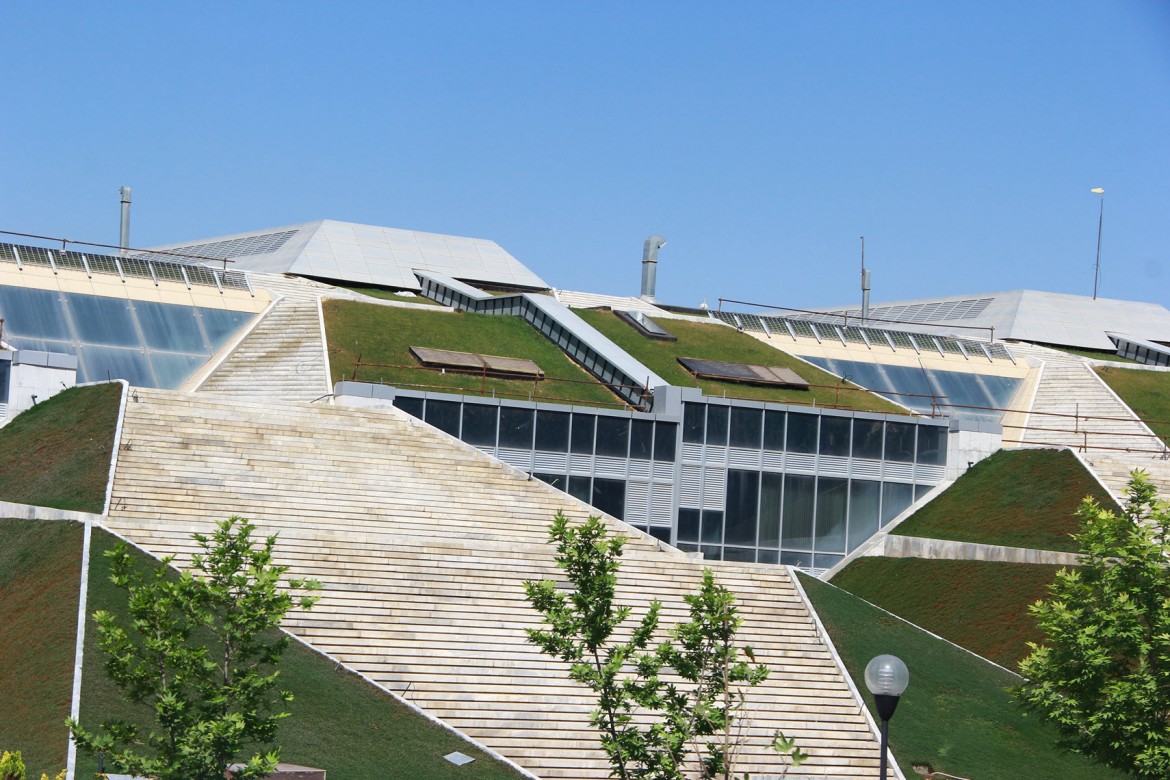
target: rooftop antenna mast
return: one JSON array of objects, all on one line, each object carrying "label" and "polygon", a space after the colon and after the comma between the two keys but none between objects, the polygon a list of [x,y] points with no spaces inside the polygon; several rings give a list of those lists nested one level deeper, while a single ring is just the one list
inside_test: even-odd
[{"label": "rooftop antenna mast", "polygon": [[870,282],[870,272],[865,266],[865,241],[864,236],[861,236],[861,281],[862,299],[861,318],[863,326],[869,318],[869,301],[871,285]]}]

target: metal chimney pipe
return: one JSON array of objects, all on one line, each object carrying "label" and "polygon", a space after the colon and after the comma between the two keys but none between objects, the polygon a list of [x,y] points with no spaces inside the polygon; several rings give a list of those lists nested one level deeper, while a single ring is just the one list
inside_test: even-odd
[{"label": "metal chimney pipe", "polygon": [[129,247],[130,221],[131,188],[128,186],[124,186],[119,189],[119,193],[121,197],[120,241],[120,246],[123,252]]},{"label": "metal chimney pipe", "polygon": [[863,326],[869,318],[870,292],[871,288],[870,277],[870,269],[864,269],[862,272],[862,302],[861,317]]},{"label": "metal chimney pipe", "polygon": [[665,238],[656,234],[648,237],[644,243],[642,267],[641,299],[651,303],[655,303],[656,279],[656,269],[658,250],[667,243]]}]

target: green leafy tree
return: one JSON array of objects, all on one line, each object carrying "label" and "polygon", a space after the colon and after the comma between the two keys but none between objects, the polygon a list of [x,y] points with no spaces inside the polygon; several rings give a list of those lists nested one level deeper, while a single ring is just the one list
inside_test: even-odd
[{"label": "green leafy tree", "polygon": [[[229,765],[238,761],[246,746],[271,745],[292,693],[279,689],[277,665],[290,639],[272,631],[291,608],[310,609],[316,599],[302,593],[319,588],[317,582],[289,579],[286,589],[278,586],[288,567],[272,564],[275,535],[258,545],[252,540],[253,524],[236,516],[218,524],[212,536],[193,535],[202,551],[192,556],[190,569],[175,578],[164,565],[143,574],[124,543],[109,552],[112,582],[127,592],[130,629],[126,630],[110,612],[95,612],[100,647],[107,654],[106,671],[128,699],[151,709],[155,723],[147,732],[127,722],[110,721],[95,733],[71,719],[68,724],[79,748],[91,754],[101,750],[112,764],[129,773],[167,780],[222,780]],[[278,760],[278,750],[253,754],[235,777],[250,780],[271,774]]]},{"label": "green leafy tree", "polygon": [[1155,490],[1140,470],[1133,473],[1124,510],[1116,515],[1087,498],[1078,511],[1082,527],[1077,535],[1082,566],[1060,570],[1050,588],[1051,597],[1029,608],[1046,638],[1043,644],[1030,643],[1032,653],[1019,664],[1026,681],[1017,691],[1018,698],[1028,707],[1057,726],[1066,745],[1101,762],[1143,778],[1170,778],[1170,506],[1156,499]]},{"label": "green leafy tree", "polygon": [[23,760],[21,751],[3,751],[0,755],[0,780],[26,780],[26,767]]},{"label": "green leafy tree", "polygon": [[[734,595],[716,582],[711,570],[705,570],[699,592],[686,597],[692,618],[672,631],[674,641],[653,645],[662,603],[655,599],[624,640],[617,637],[632,610],[616,603],[617,576],[625,537],[609,535],[601,519],[593,516],[575,527],[559,512],[550,526],[550,542],[557,546],[556,565],[564,571],[571,587],[562,591],[551,579],[525,583],[527,599],[542,615],[548,628],[528,630],[529,641],[549,655],[569,664],[569,677],[591,689],[599,702],[591,717],[611,766],[611,775],[626,780],[680,780],[686,776],[688,755],[699,754],[699,772],[702,778],[733,779],[735,754],[742,742],[737,715],[744,705],[743,687],[755,687],[767,677],[767,668],[749,663],[754,660],[751,648],[737,648],[733,638],[742,621],[736,612]],[[799,765],[807,757],[779,732],[771,745],[793,765]],[[671,669],[681,684],[663,677]]]}]

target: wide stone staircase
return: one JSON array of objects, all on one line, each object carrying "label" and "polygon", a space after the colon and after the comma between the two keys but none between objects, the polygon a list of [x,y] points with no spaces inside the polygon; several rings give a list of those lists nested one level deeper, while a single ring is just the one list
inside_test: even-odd
[{"label": "wide stone staircase", "polygon": [[1043,361],[1043,371],[1024,430],[1020,432],[1020,443],[1026,445],[1066,446],[1078,452],[1115,496],[1123,498],[1131,472],[1136,468],[1147,471],[1163,497],[1170,497],[1170,462],[1165,445],[1112,391],[1097,375],[1086,359],[1035,345],[1013,344],[1012,349],[1016,355]]},{"label": "wide stone staircase", "polygon": [[[593,703],[583,689],[567,680],[565,666],[545,657],[526,641],[525,629],[541,625],[522,595],[525,579],[562,579],[547,541],[547,524],[558,509],[581,519],[589,507],[395,410],[378,411],[293,403],[233,401],[209,395],[140,389],[127,405],[107,524],[114,531],[157,555],[177,554],[176,564],[186,565],[193,550],[191,535],[232,514],[247,516],[265,533],[279,533],[276,556],[294,575],[322,581],[321,600],[311,612],[290,615],[287,629],[529,770],[546,778],[605,778],[609,770],[588,720]],[[772,671],[767,681],[749,693],[742,770],[772,776],[781,770],[767,743],[777,728],[790,735],[812,758],[789,777],[876,778],[878,746],[870,721],[786,568],[707,562],[737,595],[744,620],[739,636]],[[613,520],[613,529],[628,536],[618,596],[640,615],[653,597],[662,600],[664,628],[686,618],[683,596],[698,584],[704,564]]]}]

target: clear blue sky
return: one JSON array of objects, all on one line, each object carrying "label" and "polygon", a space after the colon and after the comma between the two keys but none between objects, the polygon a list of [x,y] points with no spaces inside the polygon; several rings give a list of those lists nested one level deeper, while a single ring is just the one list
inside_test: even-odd
[{"label": "clear blue sky", "polygon": [[659,298],[691,305],[723,296],[797,307],[857,302],[860,236],[864,234],[876,301],[1022,288],[1091,294],[1100,187],[1106,188],[1101,295],[1170,304],[1170,4],[1167,0],[751,3],[623,2],[4,2],[0,4],[0,229],[116,244],[119,185],[134,187],[133,245],[163,244],[325,218],[494,239],[557,288],[637,295],[643,238],[657,232],[669,239],[659,263]]}]

